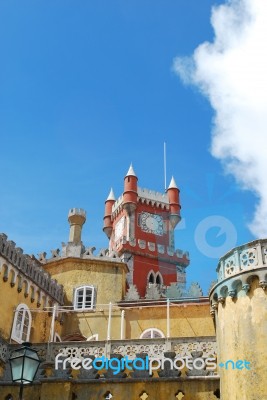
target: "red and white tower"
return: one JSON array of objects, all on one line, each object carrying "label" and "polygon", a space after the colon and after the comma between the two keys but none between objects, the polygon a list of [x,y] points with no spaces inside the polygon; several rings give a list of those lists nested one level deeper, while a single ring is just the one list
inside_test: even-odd
[{"label": "red and white tower", "polygon": [[104,230],[108,237],[110,250],[116,250],[124,261],[127,262],[130,271],[127,278],[129,284],[135,284],[141,297],[145,296],[147,288],[150,284],[155,284],[163,288],[175,282],[183,290],[185,286],[185,269],[189,262],[188,253],[180,250],[175,250],[174,239],[174,230],[180,219],[180,211],[179,190],[173,177],[165,194],[147,189],[143,189],[137,186],[138,179],[131,165],[124,179],[124,193],[116,200],[112,190],[105,203]]}]

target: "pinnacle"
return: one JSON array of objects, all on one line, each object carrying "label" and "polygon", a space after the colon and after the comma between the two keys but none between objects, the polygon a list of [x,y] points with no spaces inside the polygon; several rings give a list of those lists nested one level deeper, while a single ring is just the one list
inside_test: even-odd
[{"label": "pinnacle", "polygon": [[175,188],[178,189],[177,185],[173,176],[172,175],[171,181],[168,188],[169,189]]},{"label": "pinnacle", "polygon": [[136,176],[136,175],[133,168],[132,163],[131,163],[128,171],[126,175],[127,176]]},{"label": "pinnacle", "polygon": [[107,200],[116,200],[115,197],[113,189],[111,188],[110,192],[107,198]]}]

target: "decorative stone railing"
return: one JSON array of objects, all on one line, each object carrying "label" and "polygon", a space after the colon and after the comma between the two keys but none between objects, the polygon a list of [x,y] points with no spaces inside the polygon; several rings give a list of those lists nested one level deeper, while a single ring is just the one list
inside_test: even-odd
[{"label": "decorative stone railing", "polygon": [[[79,380],[99,379],[103,378],[107,379],[152,378],[180,378],[200,377],[211,378],[218,377],[216,370],[189,368],[186,366],[181,371],[177,370],[170,370],[168,362],[164,367],[154,371],[150,375],[148,370],[142,371],[134,369],[132,371],[124,370],[118,374],[114,374],[112,370],[104,368],[99,371],[93,370],[73,370],[69,367],[64,369],[60,367],[55,370],[55,359],[58,354],[62,354],[61,360],[75,357],[80,359],[87,358],[95,359],[103,356],[107,359],[116,358],[119,360],[127,356],[128,360],[134,360],[136,358],[160,358],[165,357],[173,360],[177,357],[185,359],[189,357],[192,361],[198,358],[205,360],[211,357],[216,359],[217,349],[215,337],[198,337],[200,338],[166,339],[159,338],[155,339],[121,340],[113,341],[79,342],[67,342],[40,344],[34,344],[33,346],[38,352],[39,357],[43,360],[38,375],[37,379],[42,380],[62,379],[65,380],[71,378]],[[7,362],[5,373],[1,380],[10,380],[10,372],[8,363]],[[9,345],[9,352],[18,346]]]},{"label": "decorative stone railing", "polygon": [[264,291],[267,287],[267,239],[256,240],[233,249],[220,259],[217,269],[217,274],[218,280],[214,287],[211,289],[210,296],[212,304],[211,313],[214,316],[219,303],[224,303],[227,296],[234,298],[240,295],[246,295],[249,291],[251,286],[251,282],[255,277],[258,278],[259,285]]},{"label": "decorative stone railing", "polygon": [[23,254],[23,249],[16,247],[16,243],[8,239],[6,235],[2,233],[0,236],[0,256],[2,256],[5,261],[0,264],[0,271],[3,276],[3,279],[5,282],[8,278],[11,269],[15,266],[14,277],[16,278],[18,274],[27,277],[34,283],[42,290],[49,295],[55,300],[61,304],[62,304],[63,300],[63,287],[57,283],[57,281],[51,278],[50,274],[46,272],[43,268],[41,264],[35,257],[31,257],[27,254]]},{"label": "decorative stone railing", "polygon": [[266,268],[267,262],[267,240],[256,240],[245,245],[237,247],[229,252],[223,257],[220,260],[219,264],[217,268],[218,278],[218,282],[243,272],[249,271],[262,268]]}]

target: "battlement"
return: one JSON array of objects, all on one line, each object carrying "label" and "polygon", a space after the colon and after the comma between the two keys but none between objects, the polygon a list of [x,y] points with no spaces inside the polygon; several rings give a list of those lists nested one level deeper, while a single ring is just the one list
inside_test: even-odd
[{"label": "battlement", "polygon": [[109,249],[105,248],[100,249],[97,255],[94,253],[96,249],[94,246],[86,247],[81,244],[69,243],[66,244],[62,241],[62,251],[58,249],[51,250],[51,257],[49,258],[45,257],[47,256],[46,252],[39,253],[39,262],[42,264],[46,264],[58,260],[70,257],[78,258],[82,259],[101,260],[112,262],[122,262],[117,252],[115,251],[110,251]]},{"label": "battlement", "polygon": [[112,207],[112,213],[113,213],[119,209],[123,202],[123,195],[121,195],[115,202]]},{"label": "battlement", "polygon": [[82,217],[86,218],[86,211],[84,209],[80,208],[72,208],[69,210],[68,217],[68,218],[74,215],[84,216]]},{"label": "battlement", "polygon": [[165,193],[157,192],[146,188],[142,188],[138,187],[138,196],[142,199],[150,200],[153,201],[166,204],[170,204],[169,203],[168,195]]},{"label": "battlement", "polygon": [[[138,187],[137,191],[138,197],[138,201],[144,204],[144,203],[149,205],[150,204],[153,206],[160,207],[167,210],[169,209],[169,201],[168,194],[155,191],[149,189],[143,188]],[[123,195],[121,195],[115,202],[112,207],[112,212],[113,216],[118,214],[121,211],[123,203]]]},{"label": "battlement", "polygon": [[26,277],[27,277],[45,292],[55,300],[61,304],[62,304],[63,300],[63,289],[62,285],[59,285],[56,280],[52,279],[50,275],[44,270],[41,264],[34,256],[30,256],[27,254],[23,254],[23,249],[16,247],[16,243],[8,239],[7,235],[2,233],[0,236],[0,256],[3,256],[4,261],[0,263],[0,271],[3,275],[3,280],[7,282],[9,275],[10,271],[15,269],[17,270],[13,275],[13,281],[21,274]]}]

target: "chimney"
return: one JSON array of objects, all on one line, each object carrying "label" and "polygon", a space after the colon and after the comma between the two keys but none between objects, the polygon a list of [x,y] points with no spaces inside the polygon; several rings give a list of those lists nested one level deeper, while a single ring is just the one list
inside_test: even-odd
[{"label": "chimney", "polygon": [[68,214],[68,220],[70,225],[70,229],[69,242],[71,242],[75,244],[77,244],[81,243],[81,237],[82,227],[86,220],[86,211],[80,208],[71,208]]}]

